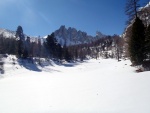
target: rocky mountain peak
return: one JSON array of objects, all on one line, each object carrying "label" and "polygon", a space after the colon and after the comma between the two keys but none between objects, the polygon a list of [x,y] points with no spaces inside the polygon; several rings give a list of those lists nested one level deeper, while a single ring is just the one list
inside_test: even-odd
[{"label": "rocky mountain peak", "polygon": [[71,28],[73,27],[66,28],[64,25],[62,26],[57,30],[54,32],[55,36],[60,44],[62,45],[66,44],[67,46],[72,45],[80,44],[89,43],[95,40],[95,39],[104,37],[106,35],[101,34],[103,33],[98,32],[98,35],[95,37],[88,35],[87,33],[80,30],[75,29],[77,28]]}]

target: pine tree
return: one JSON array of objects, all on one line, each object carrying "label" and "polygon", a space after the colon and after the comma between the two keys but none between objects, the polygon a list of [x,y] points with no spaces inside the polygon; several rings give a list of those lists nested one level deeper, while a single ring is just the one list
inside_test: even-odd
[{"label": "pine tree", "polygon": [[21,26],[18,26],[16,32],[16,39],[17,37],[19,41],[20,40],[24,41],[25,37],[24,36],[23,30]]},{"label": "pine tree", "polygon": [[62,48],[60,44],[57,44],[57,55],[58,59],[62,60]]},{"label": "pine tree", "polygon": [[25,43],[25,47],[28,53],[28,56],[31,57],[32,55],[31,49],[32,51],[31,46],[30,37],[27,36],[26,42]]},{"label": "pine tree", "polygon": [[62,54],[64,59],[67,61],[70,61],[71,60],[71,56],[69,52],[67,45],[66,47],[66,43],[65,41],[62,51],[64,52]]},{"label": "pine tree", "polygon": [[68,61],[68,63],[71,59],[71,57],[67,47],[65,49],[65,56],[64,56],[66,61]]},{"label": "pine tree", "polygon": [[145,37],[145,50],[146,60],[147,58],[150,62],[150,25],[149,25],[146,30]]},{"label": "pine tree", "polygon": [[51,59],[52,58],[56,58],[57,56],[57,41],[55,37],[54,38],[54,33],[50,34],[52,35],[48,35],[48,37],[46,39],[46,46],[50,54]]},{"label": "pine tree", "polygon": [[138,8],[141,6],[138,4],[139,0],[127,0],[126,7],[125,8],[125,12],[127,16],[128,14],[129,20],[128,19],[127,24],[130,24],[133,19],[138,17]]},{"label": "pine tree", "polygon": [[17,43],[17,41],[13,38],[9,38],[11,39],[8,39],[9,44],[7,48],[8,48],[8,52],[7,53],[9,54],[13,54],[14,56],[16,52],[15,51],[15,46]]},{"label": "pine tree", "polygon": [[145,29],[144,25],[141,20],[137,17],[135,20],[135,22],[133,24],[132,29],[132,33],[130,39],[129,37],[129,41],[128,45],[129,43],[129,47],[128,50],[129,48],[129,53],[131,61],[134,65],[137,65],[142,64],[142,63],[144,59],[144,52],[145,54],[144,50],[145,34]]},{"label": "pine tree", "polygon": [[23,57],[24,55],[23,56],[24,52],[24,48],[25,50],[24,44],[24,40],[25,38],[24,37],[23,30],[21,26],[18,26],[16,32],[16,38],[18,41],[17,40],[16,51],[18,53],[16,53],[19,58]]},{"label": "pine tree", "polygon": [[40,37],[38,39],[38,54],[37,52],[39,58],[40,56],[41,58],[41,53],[42,45]]}]

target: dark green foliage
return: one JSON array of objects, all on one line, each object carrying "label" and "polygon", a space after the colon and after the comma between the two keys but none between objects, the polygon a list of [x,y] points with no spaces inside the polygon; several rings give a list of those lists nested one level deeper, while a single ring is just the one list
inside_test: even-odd
[{"label": "dark green foliage", "polygon": [[146,33],[145,38],[145,49],[146,59],[150,60],[150,25],[149,25],[146,30],[146,31],[145,35]]},{"label": "dark green foliage", "polygon": [[22,56],[25,60],[28,56],[28,51],[25,49],[23,52],[23,56]]},{"label": "dark green foliage", "polygon": [[24,40],[25,38],[23,32],[23,30],[21,26],[18,26],[16,32],[16,38],[20,40]]},{"label": "dark green foliage", "polygon": [[16,52],[17,56],[17,57],[22,58],[26,57],[27,53],[26,54],[27,51],[25,47],[24,40],[25,40],[22,27],[20,26],[18,26],[16,32],[16,37],[17,41],[16,50],[17,54]]},{"label": "dark green foliage", "polygon": [[70,48],[65,46],[67,45],[64,45],[63,50],[63,56],[66,61],[70,61],[72,58],[73,57],[69,54],[72,52],[69,52],[68,48]]},{"label": "dark green foliage", "polygon": [[41,57],[42,50],[41,52],[42,49],[42,46],[40,38],[38,40],[38,47],[37,56],[40,57]]},{"label": "dark green foliage", "polygon": [[46,41],[46,45],[50,54],[50,57],[53,58],[54,56],[55,48],[55,44],[54,33],[52,33],[52,34],[47,36]]},{"label": "dark green foliage", "polygon": [[61,60],[62,60],[62,48],[60,44],[58,42],[57,47],[57,58]]},{"label": "dark green foliage", "polygon": [[9,43],[7,47],[7,52],[6,53],[15,55],[16,52],[15,47],[16,43],[17,45],[17,41],[15,39],[11,38],[6,40],[9,42],[7,43]]},{"label": "dark green foliage", "polygon": [[25,42],[25,47],[29,57],[33,56],[32,55],[31,50],[31,46],[30,37],[27,36],[27,38]]},{"label": "dark green foliage", "polygon": [[142,63],[144,59],[144,50],[145,34],[145,29],[144,25],[140,19],[138,18],[136,18],[134,24],[133,22],[132,30],[132,34],[129,40],[129,46],[128,50],[129,48],[129,53],[131,61],[134,65],[137,65],[142,64]]},{"label": "dark green foliage", "polygon": [[48,38],[47,36],[45,46],[49,52],[51,58],[62,59],[62,47],[61,46],[57,41],[54,35],[54,33],[50,34],[52,35],[48,35]]},{"label": "dark green foliage", "polygon": [[6,38],[1,35],[0,36],[0,54],[7,54],[5,53],[10,54],[11,54],[15,55],[16,53],[15,47],[16,47],[17,42],[14,38],[10,37],[12,38]]},{"label": "dark green foliage", "polygon": [[22,48],[23,42],[20,40],[18,40],[16,46],[16,54],[18,58],[21,58],[23,53],[23,46]]}]

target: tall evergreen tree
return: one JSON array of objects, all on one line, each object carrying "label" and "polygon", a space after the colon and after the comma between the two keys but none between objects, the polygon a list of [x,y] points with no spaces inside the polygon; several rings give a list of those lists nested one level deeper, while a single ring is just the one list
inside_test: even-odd
[{"label": "tall evergreen tree", "polygon": [[137,17],[135,20],[135,22],[133,24],[132,29],[132,33],[130,38],[129,36],[129,41],[128,45],[129,43],[129,49],[128,47],[129,51],[130,57],[131,58],[131,62],[135,65],[137,65],[142,64],[142,63],[144,59],[144,50],[145,34],[145,29],[144,25],[141,20]]},{"label": "tall evergreen tree", "polygon": [[129,19],[127,22],[127,24],[130,24],[133,19],[138,17],[138,8],[141,6],[138,4],[139,0],[127,0],[125,10],[126,15],[128,15]]},{"label": "tall evergreen tree", "polygon": [[46,39],[46,47],[48,48],[50,55],[51,58],[55,58],[54,57],[56,58],[57,54],[56,56],[57,52],[57,41],[55,37],[54,38],[54,33],[50,34],[52,35],[48,35],[48,37]]},{"label": "tall evergreen tree", "polygon": [[149,25],[146,30],[146,31],[145,35],[146,33],[145,38],[145,49],[146,59],[150,60],[150,25]]},{"label": "tall evergreen tree", "polygon": [[20,40],[24,41],[25,37],[24,36],[23,30],[21,26],[18,26],[16,32],[16,39],[17,37],[19,41]]},{"label": "tall evergreen tree", "polygon": [[71,60],[71,56],[69,52],[68,47],[66,45],[66,40],[63,47],[63,54],[62,52],[63,57],[66,61],[70,61]]},{"label": "tall evergreen tree", "polygon": [[57,58],[61,60],[62,58],[62,48],[60,44],[58,42],[57,47]]},{"label": "tall evergreen tree", "polygon": [[16,48],[17,56],[20,58],[24,56],[23,54],[27,52],[24,52],[25,47],[24,46],[24,37],[23,30],[21,26],[18,26],[16,32],[16,39],[18,40],[17,43]]},{"label": "tall evergreen tree", "polygon": [[39,58],[40,56],[41,58],[41,55],[42,51],[41,53],[42,46],[40,36],[38,39],[38,53],[37,53]]},{"label": "tall evergreen tree", "polygon": [[33,56],[32,55],[31,50],[32,50],[31,48],[31,44],[30,37],[27,36],[27,38],[25,42],[25,47],[27,51],[29,57]]},{"label": "tall evergreen tree", "polygon": [[23,41],[19,40],[17,40],[16,49],[16,54],[18,58],[21,58],[23,55],[23,50],[24,52],[23,48],[22,44],[23,46]]}]

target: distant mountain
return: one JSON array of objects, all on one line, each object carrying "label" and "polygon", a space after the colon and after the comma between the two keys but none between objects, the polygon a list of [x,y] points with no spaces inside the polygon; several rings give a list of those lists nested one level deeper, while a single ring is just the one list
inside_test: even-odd
[{"label": "distant mountain", "polygon": [[0,35],[2,35],[7,38],[15,38],[15,36],[16,32],[14,31],[9,30],[5,29],[1,29],[0,27]]},{"label": "distant mountain", "polygon": [[72,45],[80,44],[89,43],[99,38],[105,37],[106,35],[101,34],[103,33],[97,32],[97,35],[94,37],[89,35],[85,32],[78,30],[74,29],[76,28],[70,28],[72,27],[66,28],[64,25],[62,26],[57,30],[54,32],[56,38],[61,45],[62,45],[66,44],[67,46]]},{"label": "distant mountain", "polygon": [[[0,35],[1,35],[6,38],[15,38],[16,31],[12,31],[7,29],[4,29],[0,28]],[[39,38],[40,38],[42,42],[46,39],[36,36],[29,36],[25,34],[24,33],[25,39],[28,37],[30,37],[30,41],[33,42],[37,42]]]},{"label": "distant mountain", "polygon": [[[72,27],[66,28],[65,26],[61,26],[58,30],[54,31],[55,37],[57,39],[58,43],[59,43],[63,46],[65,43],[67,46],[72,45],[82,44],[89,43],[103,37],[106,37],[106,35],[105,35],[100,32],[96,32],[96,36],[93,36],[95,37],[89,35],[85,32],[78,30],[74,29],[76,28],[70,28]],[[0,35],[2,35],[6,38],[15,38],[15,36],[16,32],[14,31],[9,30],[5,29],[0,29]],[[30,41],[33,42],[37,42],[40,37],[42,43],[43,42],[44,42],[47,37],[47,35],[43,37],[33,36],[29,36],[30,37]],[[28,35],[24,34],[25,36],[25,40],[28,36]]]}]

